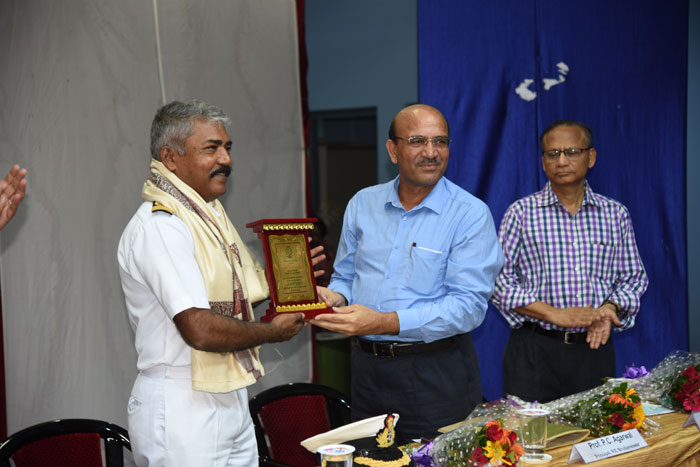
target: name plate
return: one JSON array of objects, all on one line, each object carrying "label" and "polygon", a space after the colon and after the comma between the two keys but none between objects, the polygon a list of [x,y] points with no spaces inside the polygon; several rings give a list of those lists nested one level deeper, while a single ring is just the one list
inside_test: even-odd
[{"label": "name plate", "polygon": [[270,306],[261,321],[268,322],[280,313],[303,313],[306,320],[322,313],[331,313],[332,309],[318,299],[315,281],[307,238],[308,234],[313,228],[314,217],[302,219],[263,219],[245,225],[255,231],[262,242],[265,264],[265,271],[270,289]]},{"label": "name plate", "polygon": [[700,429],[700,412],[692,412],[689,416],[687,420],[685,422],[683,426],[684,428],[690,426],[694,424],[697,425],[698,429]]},{"label": "name plate", "polygon": [[648,446],[646,442],[637,429],[632,429],[626,431],[575,444],[572,448],[568,462],[569,464],[582,460],[586,464],[640,449]]}]

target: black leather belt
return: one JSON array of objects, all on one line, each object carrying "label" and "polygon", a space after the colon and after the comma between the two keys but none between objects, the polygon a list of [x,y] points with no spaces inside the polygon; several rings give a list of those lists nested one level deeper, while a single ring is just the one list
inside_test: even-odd
[{"label": "black leather belt", "polygon": [[397,342],[373,341],[357,338],[358,347],[362,350],[380,357],[392,357],[437,351],[445,349],[451,346],[454,341],[453,337],[442,339],[428,343],[422,342]]},{"label": "black leather belt", "polygon": [[555,339],[559,340],[565,344],[586,344],[587,332],[576,332],[545,329],[535,323],[529,321],[522,324],[522,329],[530,329],[535,333]]}]

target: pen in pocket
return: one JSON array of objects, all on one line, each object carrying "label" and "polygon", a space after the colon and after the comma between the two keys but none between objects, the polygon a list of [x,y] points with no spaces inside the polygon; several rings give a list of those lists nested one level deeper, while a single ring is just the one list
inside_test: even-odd
[{"label": "pen in pocket", "polygon": [[414,241],[411,247],[416,248],[422,250],[427,251],[438,254],[442,254],[444,252],[436,250],[424,247],[418,246],[417,245]]}]

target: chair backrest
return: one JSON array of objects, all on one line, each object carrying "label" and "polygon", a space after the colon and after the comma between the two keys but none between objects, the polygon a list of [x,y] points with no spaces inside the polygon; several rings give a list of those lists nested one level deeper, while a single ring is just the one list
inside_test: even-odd
[{"label": "chair backrest", "polygon": [[108,422],[88,419],[64,419],[41,423],[22,430],[10,436],[0,444],[0,467],[9,467],[11,458],[17,467],[29,466],[34,467],[52,466],[79,467],[103,467],[101,441],[104,440],[105,463],[106,467],[124,467],[122,448],[131,449],[127,431],[119,426]]},{"label": "chair backrest", "polygon": [[290,383],[271,388],[258,394],[250,400],[249,405],[255,428],[261,465],[291,465],[297,467],[318,466],[318,458],[299,444],[303,440],[350,422],[350,405],[348,397],[336,389],[323,385],[307,383]]}]

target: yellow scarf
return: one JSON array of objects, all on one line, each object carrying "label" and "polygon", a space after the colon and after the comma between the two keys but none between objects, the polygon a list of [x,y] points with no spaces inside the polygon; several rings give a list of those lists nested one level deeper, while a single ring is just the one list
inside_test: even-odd
[{"label": "yellow scarf", "polygon": [[[142,190],[143,200],[158,202],[166,207],[185,223],[194,239],[195,257],[205,283],[211,310],[216,313],[247,321],[254,321],[251,303],[268,298],[269,291],[263,270],[242,241],[218,200],[207,204],[200,195],[158,161],[151,160],[151,173]],[[191,349],[192,371],[192,386],[194,390],[218,393],[229,392],[252,384],[264,374],[264,369],[259,361],[259,347],[225,353],[208,352]],[[212,209],[219,215],[213,214]]]}]

